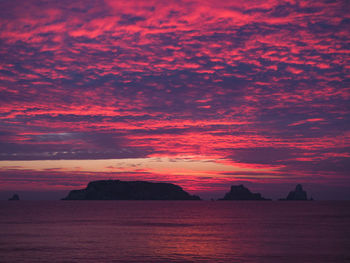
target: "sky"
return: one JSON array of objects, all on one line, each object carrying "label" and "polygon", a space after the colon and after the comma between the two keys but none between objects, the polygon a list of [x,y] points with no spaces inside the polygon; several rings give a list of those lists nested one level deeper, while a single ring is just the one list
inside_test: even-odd
[{"label": "sky", "polygon": [[299,182],[316,199],[350,199],[350,63],[350,5],[348,1],[307,0],[303,1],[253,0],[249,1],[179,0],[157,1],[69,0],[0,0],[0,198],[8,198],[9,193],[18,192],[29,198],[59,198],[64,191],[83,188],[89,181],[102,179],[141,180],[176,183],[189,192],[206,198],[223,196],[233,184],[243,184],[266,197],[285,197]]}]

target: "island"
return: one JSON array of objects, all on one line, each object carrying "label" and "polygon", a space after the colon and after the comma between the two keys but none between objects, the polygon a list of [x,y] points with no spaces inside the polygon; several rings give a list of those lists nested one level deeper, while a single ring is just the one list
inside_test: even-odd
[{"label": "island", "polygon": [[247,188],[243,186],[245,185],[233,185],[232,184],[231,189],[228,193],[225,194],[224,198],[218,200],[256,200],[263,201],[270,200],[272,199],[267,199],[262,197],[260,193],[253,193]]},{"label": "island", "polygon": [[20,199],[18,194],[14,194],[11,198],[7,199],[10,201],[19,201]]},{"label": "island", "polygon": [[64,198],[61,200],[200,200],[199,196],[191,195],[183,190],[180,186],[169,183],[157,183],[142,181],[131,181],[109,180],[101,180],[89,182],[86,188],[79,190],[73,190]]},{"label": "island", "polygon": [[[297,184],[294,191],[290,191],[287,197],[282,199],[278,199],[281,201],[307,201],[307,195],[306,191],[304,191],[302,186],[301,184]],[[312,198],[309,200],[313,200]]]}]

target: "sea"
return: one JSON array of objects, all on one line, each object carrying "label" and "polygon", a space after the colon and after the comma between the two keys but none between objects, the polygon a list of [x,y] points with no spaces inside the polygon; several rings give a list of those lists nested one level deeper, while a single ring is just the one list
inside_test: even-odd
[{"label": "sea", "polygon": [[350,262],[350,201],[292,201],[288,202],[276,201],[0,201],[0,262],[154,262],[317,262]]}]

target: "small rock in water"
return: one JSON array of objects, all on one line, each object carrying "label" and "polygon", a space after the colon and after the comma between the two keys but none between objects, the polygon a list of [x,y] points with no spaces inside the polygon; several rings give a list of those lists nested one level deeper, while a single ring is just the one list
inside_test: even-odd
[{"label": "small rock in water", "polygon": [[230,192],[226,193],[226,194],[224,197],[224,198],[218,200],[270,200],[263,197],[262,197],[260,193],[254,193],[250,192],[250,190],[242,185],[232,185],[231,188]]},{"label": "small rock in water", "polygon": [[[306,191],[304,191],[301,184],[297,184],[296,187],[294,191],[290,191],[288,195],[285,199],[280,199],[278,200],[287,201],[304,201],[308,200]],[[313,198],[309,199],[312,200],[313,200]]]},{"label": "small rock in water", "polygon": [[18,194],[14,194],[11,198],[7,199],[10,201],[16,201],[20,200],[19,195]]}]

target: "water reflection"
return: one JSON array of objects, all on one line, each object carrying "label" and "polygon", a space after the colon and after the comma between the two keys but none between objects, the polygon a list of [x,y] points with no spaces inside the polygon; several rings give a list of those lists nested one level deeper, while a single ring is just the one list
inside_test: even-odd
[{"label": "water reflection", "polygon": [[349,259],[350,243],[348,237],[350,233],[349,221],[350,215],[350,203],[307,202],[301,204],[274,202],[146,202],[90,201],[72,202],[20,202],[15,204],[1,203],[0,224],[1,228],[0,251],[5,262],[34,260],[56,262],[68,261],[79,262],[83,261],[116,262],[280,262],[340,262]]}]

